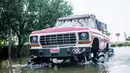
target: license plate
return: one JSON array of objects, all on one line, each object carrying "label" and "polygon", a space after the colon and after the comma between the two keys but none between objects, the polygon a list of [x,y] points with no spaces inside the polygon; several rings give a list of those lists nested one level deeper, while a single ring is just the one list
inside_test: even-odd
[{"label": "license plate", "polygon": [[50,48],[50,52],[53,53],[58,53],[60,49],[58,48]]}]

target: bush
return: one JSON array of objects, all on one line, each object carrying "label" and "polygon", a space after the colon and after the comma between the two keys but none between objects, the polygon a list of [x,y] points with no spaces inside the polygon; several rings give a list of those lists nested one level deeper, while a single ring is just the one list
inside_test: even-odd
[{"label": "bush", "polygon": [[[122,42],[117,44],[118,47],[126,46],[130,46],[130,42],[128,41],[124,42]],[[116,47],[116,44],[111,44],[111,47]]]},{"label": "bush", "polygon": [[118,47],[124,46],[124,44],[122,43],[117,44]]},{"label": "bush", "polygon": [[111,47],[116,47],[116,44],[111,44]]},{"label": "bush", "polygon": [[[4,47],[0,49],[0,58],[7,58],[8,56],[8,46],[4,46]],[[21,48],[21,50],[20,54],[21,52],[21,57],[24,56],[28,56],[29,51],[28,53],[29,49],[29,45],[24,45],[22,50]],[[18,50],[16,44],[15,46],[11,46],[11,55],[12,57],[16,57],[18,54]]]},{"label": "bush", "polygon": [[125,47],[126,46],[130,46],[130,42],[128,41],[127,41],[123,43]]},{"label": "bush", "polygon": [[130,46],[130,42],[129,43],[128,41],[127,46]]}]

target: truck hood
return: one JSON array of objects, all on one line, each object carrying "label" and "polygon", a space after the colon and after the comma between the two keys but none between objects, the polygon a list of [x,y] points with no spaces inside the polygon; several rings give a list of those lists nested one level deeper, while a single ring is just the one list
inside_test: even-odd
[{"label": "truck hood", "polygon": [[49,28],[37,31],[34,31],[30,34],[38,34],[51,33],[63,32],[76,31],[89,30],[88,28],[78,27],[56,27],[52,28]]}]

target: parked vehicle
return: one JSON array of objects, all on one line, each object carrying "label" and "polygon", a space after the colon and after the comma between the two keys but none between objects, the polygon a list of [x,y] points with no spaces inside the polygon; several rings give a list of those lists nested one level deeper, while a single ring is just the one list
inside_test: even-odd
[{"label": "parked vehicle", "polygon": [[58,59],[62,59],[63,61],[68,60],[78,62],[83,62],[92,60],[94,62],[104,62],[105,60],[105,56],[104,54],[110,50],[109,46],[110,40],[108,36],[107,25],[104,23],[100,21],[93,15],[86,14],[84,15],[76,15],[65,17],[59,18],[53,28],[49,28],[36,31],[33,31],[30,35],[30,44],[31,48],[30,51],[30,55],[34,58],[29,62],[33,61],[33,63],[50,62],[54,58]]}]

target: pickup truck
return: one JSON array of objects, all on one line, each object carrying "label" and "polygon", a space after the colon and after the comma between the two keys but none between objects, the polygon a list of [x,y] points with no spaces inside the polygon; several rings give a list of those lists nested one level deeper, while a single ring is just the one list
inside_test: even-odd
[{"label": "pickup truck", "polygon": [[[29,37],[31,49],[29,50],[30,54],[33,59],[32,59],[35,63],[37,59],[39,63],[40,62],[49,62],[54,60],[51,60],[55,58],[61,60],[62,59],[63,61],[67,60],[79,62],[83,62],[91,60],[98,63],[99,59],[102,63],[103,62],[105,61],[104,57],[105,57],[104,53],[109,50],[109,46],[110,40],[108,36],[107,25],[104,23],[98,20],[95,15],[89,14],[85,14],[83,15],[73,15],[71,16],[58,18],[56,23],[54,27],[50,28],[48,28],[32,32]],[[35,61],[34,61],[34,57],[35,57]],[[101,60],[101,57],[102,58],[104,59]],[[101,54],[102,52],[103,54]]]}]

